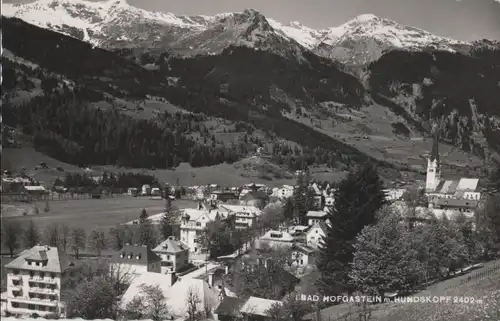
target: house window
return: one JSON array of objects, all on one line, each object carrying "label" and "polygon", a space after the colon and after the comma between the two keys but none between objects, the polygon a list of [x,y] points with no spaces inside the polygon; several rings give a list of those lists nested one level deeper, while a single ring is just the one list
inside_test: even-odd
[{"label": "house window", "polygon": [[167,260],[170,260],[170,255],[167,255]]},{"label": "house window", "polygon": [[56,275],[55,273],[51,273],[51,278],[54,279]]},{"label": "house window", "polygon": [[28,307],[28,309],[33,310],[35,309],[35,306],[31,304],[29,304]]},{"label": "house window", "polygon": [[34,276],[34,272],[32,271],[29,272],[31,278],[35,277]]},{"label": "house window", "polygon": [[18,308],[19,307],[19,303],[13,302],[12,303],[12,307],[14,308]]},{"label": "house window", "polygon": [[19,270],[13,270],[13,274],[15,275],[19,275],[20,271],[19,273]]},{"label": "house window", "polygon": [[44,272],[40,272],[40,277],[43,278],[45,277],[45,273]]}]

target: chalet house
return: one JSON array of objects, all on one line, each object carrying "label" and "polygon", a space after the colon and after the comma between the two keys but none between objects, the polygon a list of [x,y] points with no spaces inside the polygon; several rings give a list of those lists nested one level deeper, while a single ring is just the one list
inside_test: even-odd
[{"label": "chalet house", "polygon": [[40,246],[36,246],[24,251],[15,259],[4,266],[7,277],[6,310],[12,314],[21,315],[30,315],[35,313],[41,316],[50,314],[65,315],[64,305],[61,301],[61,285],[64,279],[69,276],[75,266],[73,259],[64,252],[56,247]]},{"label": "chalet house", "polygon": [[327,224],[324,222],[319,222],[314,225],[308,232],[306,236],[306,244],[310,247],[314,248],[318,248],[320,240],[322,240],[325,236],[326,238],[327,230]]},{"label": "chalet house", "polygon": [[306,216],[308,223],[309,226],[312,226],[320,222],[325,222],[328,217],[328,213],[325,211],[308,211],[308,212],[306,215]]},{"label": "chalet house", "polygon": [[310,265],[315,264],[317,255],[316,249],[302,244],[297,243],[292,246],[291,253],[291,266],[304,267]]},{"label": "chalet house", "polygon": [[275,248],[292,247],[293,243],[295,242],[295,238],[287,232],[283,231],[270,230],[259,239],[257,244],[259,248],[266,247]]},{"label": "chalet house", "polygon": [[234,191],[212,191],[210,195],[210,200],[213,201],[219,201],[224,203],[231,200],[238,200],[238,197]]},{"label": "chalet house", "polygon": [[266,192],[262,191],[248,191],[250,192],[244,194],[239,197],[240,203],[242,205],[250,206],[254,206],[259,208],[263,208],[269,201],[269,196]]},{"label": "chalet house", "polygon": [[130,245],[126,245],[120,250],[115,252],[110,261],[110,264],[117,273],[129,273],[134,278],[146,272],[150,272],[161,273],[161,263],[162,259],[147,246]]},{"label": "chalet house", "polygon": [[189,265],[189,248],[173,237],[169,237],[169,238],[161,243],[152,251],[160,257],[161,257],[161,273],[165,274],[169,272],[178,272],[185,268]]}]

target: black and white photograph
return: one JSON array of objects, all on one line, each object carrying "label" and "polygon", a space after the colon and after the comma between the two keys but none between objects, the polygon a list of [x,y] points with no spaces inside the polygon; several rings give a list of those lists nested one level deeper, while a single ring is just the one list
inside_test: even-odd
[{"label": "black and white photograph", "polygon": [[1,190],[1,319],[7,321],[413,321],[500,321],[500,0],[4,0],[1,4]]}]

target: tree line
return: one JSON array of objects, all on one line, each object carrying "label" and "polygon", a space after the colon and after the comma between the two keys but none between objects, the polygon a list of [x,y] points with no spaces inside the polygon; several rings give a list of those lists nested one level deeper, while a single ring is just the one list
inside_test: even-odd
[{"label": "tree line", "polygon": [[94,179],[90,174],[84,173],[66,173],[64,180],[56,179],[54,186],[63,186],[68,188],[77,187],[98,187],[96,186],[120,189],[126,189],[132,187],[140,188],[142,185],[146,184],[155,187],[161,187],[156,176],[142,173],[122,172],[118,173],[108,172],[104,172],[98,180]]}]

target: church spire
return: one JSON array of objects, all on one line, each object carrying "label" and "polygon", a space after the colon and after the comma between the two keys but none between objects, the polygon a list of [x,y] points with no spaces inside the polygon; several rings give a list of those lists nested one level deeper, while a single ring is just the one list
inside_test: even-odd
[{"label": "church spire", "polygon": [[433,137],[433,143],[431,155],[430,160],[439,162],[439,130],[437,125],[436,123],[433,127],[432,131]]}]

